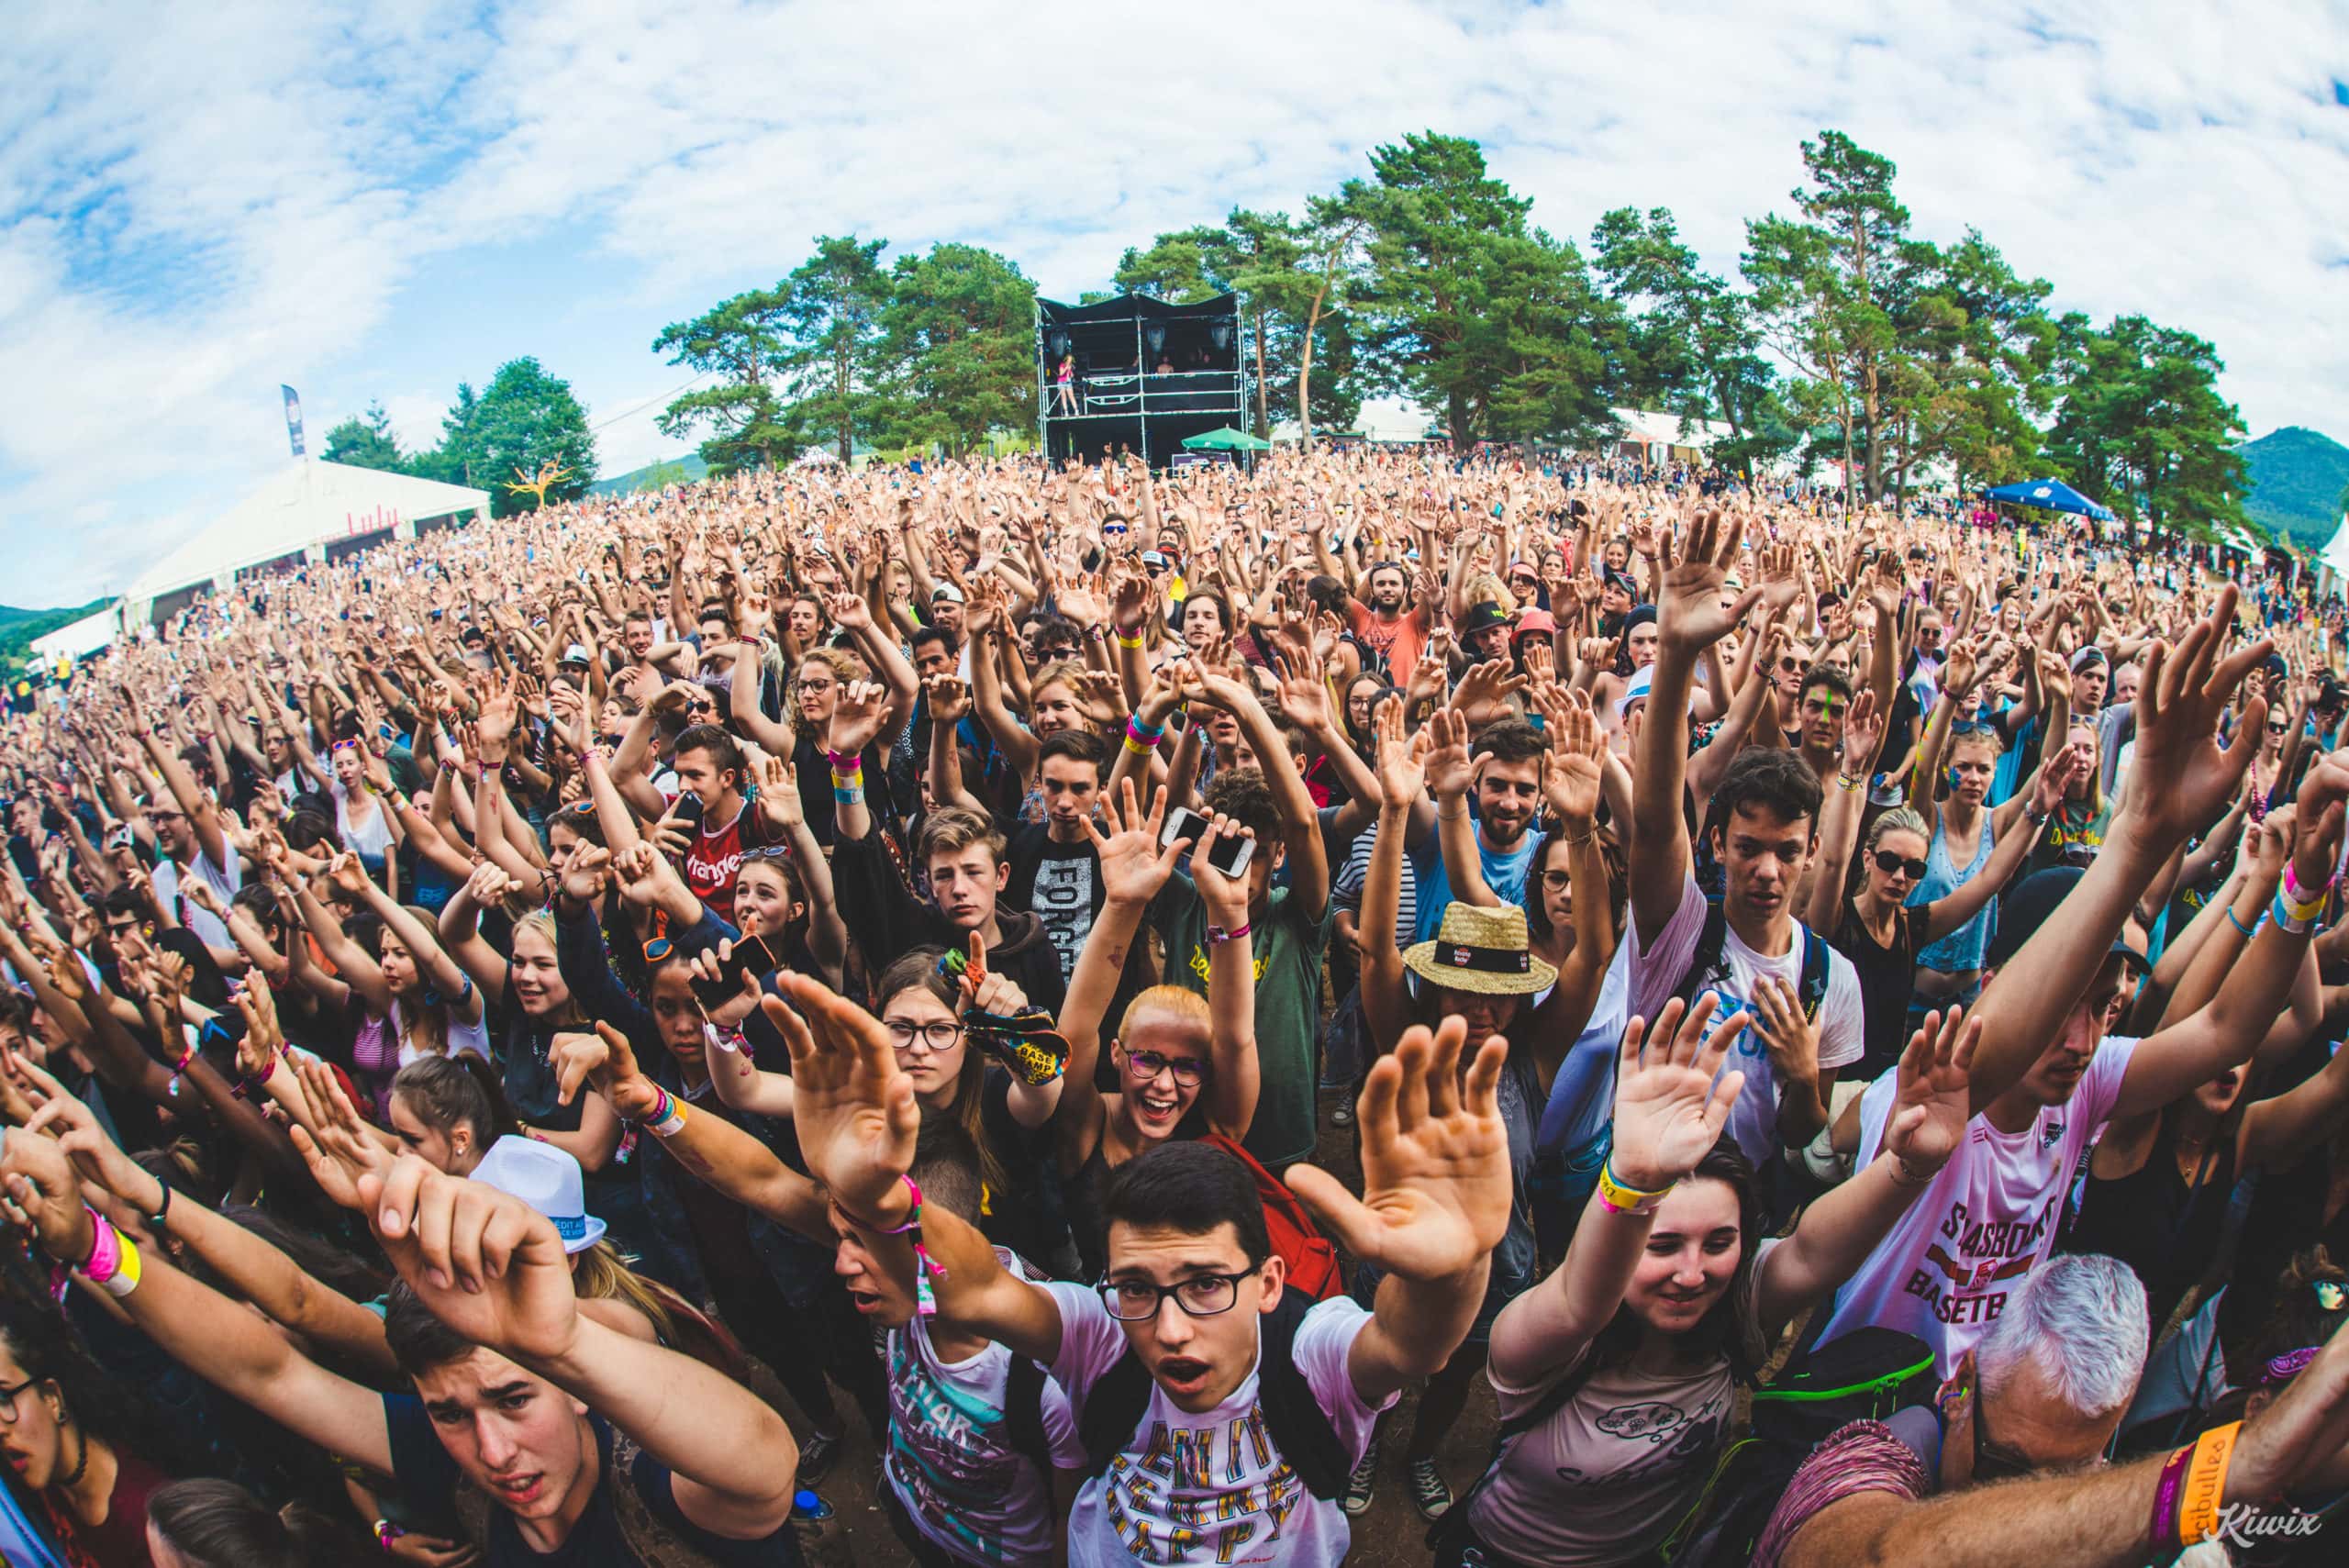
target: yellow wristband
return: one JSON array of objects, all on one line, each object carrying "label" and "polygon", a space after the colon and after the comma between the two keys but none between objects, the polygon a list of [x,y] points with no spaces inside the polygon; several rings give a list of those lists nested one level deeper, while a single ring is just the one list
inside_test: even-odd
[{"label": "yellow wristband", "polygon": [[1144,648],[1144,639],[1141,635],[1129,636],[1123,633],[1119,633],[1116,639],[1121,648],[1139,650]]},{"label": "yellow wristband", "polygon": [[100,1284],[100,1288],[115,1298],[126,1297],[136,1289],[140,1280],[141,1264],[138,1247],[128,1236],[118,1234],[119,1260],[116,1272]]},{"label": "yellow wristband", "polygon": [[1617,1212],[1637,1214],[1652,1213],[1672,1188],[1645,1191],[1627,1187],[1614,1177],[1609,1164],[1603,1164],[1598,1181],[1598,1195],[1604,1206]]},{"label": "yellow wristband", "polygon": [[2210,1537],[2217,1529],[2225,1481],[2242,1423],[2238,1421],[2204,1432],[2197,1440],[2180,1496],[2178,1529],[2180,1543],[2189,1546]]}]

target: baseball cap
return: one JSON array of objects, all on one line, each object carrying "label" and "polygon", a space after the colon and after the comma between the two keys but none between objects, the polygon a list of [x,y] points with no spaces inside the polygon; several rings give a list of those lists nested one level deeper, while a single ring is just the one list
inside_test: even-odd
[{"label": "baseball cap", "polygon": [[961,589],[952,583],[937,584],[932,595],[933,603],[945,602],[961,603],[964,602],[964,595]]},{"label": "baseball cap", "polygon": [[1512,640],[1530,634],[1554,635],[1556,628],[1554,617],[1550,612],[1537,608],[1528,608],[1520,613],[1511,637]]},{"label": "baseball cap", "polygon": [[1462,621],[1461,631],[1463,636],[1471,635],[1494,627],[1508,625],[1513,618],[1494,601],[1480,601],[1469,608]]},{"label": "baseball cap", "polygon": [[1168,558],[1163,552],[1156,550],[1141,551],[1141,560],[1144,565],[1164,567],[1170,564]]},{"label": "baseball cap", "polygon": [[567,646],[558,662],[563,664],[573,664],[587,665],[591,661],[589,651],[584,644],[574,642]]},{"label": "baseball cap", "polygon": [[[2017,885],[1998,907],[1998,928],[1986,953],[1985,968],[2003,968],[2056,911],[2086,873],[2081,867],[2059,866],[2039,871]],[[2108,953],[2120,955],[2143,972],[2152,967],[2143,952],[2117,937]]]}]

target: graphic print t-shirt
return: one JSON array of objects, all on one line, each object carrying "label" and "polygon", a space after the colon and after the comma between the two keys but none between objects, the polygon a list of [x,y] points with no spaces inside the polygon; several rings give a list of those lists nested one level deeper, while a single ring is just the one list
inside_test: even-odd
[{"label": "graphic print t-shirt", "polygon": [[[1336,1501],[1317,1499],[1275,1447],[1258,1398],[1258,1375],[1252,1369],[1232,1395],[1213,1410],[1194,1415],[1177,1409],[1156,1386],[1135,1434],[1102,1476],[1087,1481],[1076,1497],[1068,1526],[1068,1560],[1073,1568],[1158,1564],[1281,1563],[1297,1568],[1337,1568],[1351,1544],[1348,1520]],[[1353,1464],[1367,1448],[1378,1412],[1394,1405],[1395,1395],[1375,1408],[1360,1400],[1346,1366],[1351,1347],[1372,1314],[1341,1296],[1315,1305],[1299,1326],[1292,1345],[1294,1359]],[[1089,1286],[1058,1282],[1046,1285],[1060,1309],[1063,1329],[1061,1353],[1050,1371],[1081,1412],[1085,1393],[1129,1348],[1125,1333]]]},{"label": "graphic print t-shirt", "polygon": [[1072,978],[1074,965],[1092,928],[1103,898],[1096,852],[1088,840],[1067,845],[1051,840],[1048,826],[1035,825],[1016,829],[1008,854],[1012,869],[1010,906],[1028,909],[1038,917],[1058,956],[1063,985]]},{"label": "graphic print t-shirt", "polygon": [[[1048,1481],[1027,1457],[1012,1451],[1004,1432],[1012,1351],[996,1342],[965,1362],[941,1361],[919,1318],[888,1335],[887,1373],[892,1429],[885,1472],[912,1521],[924,1537],[962,1561],[1014,1565],[1051,1563],[1056,1529]],[[1065,1395],[1048,1378],[1042,1384],[1040,1415],[1053,1461],[1060,1468],[1081,1469],[1084,1460]],[[1005,1267],[1036,1277],[1009,1250],[995,1249]]]},{"label": "graphic print t-shirt", "polygon": [[[2123,1038],[2101,1042],[2068,1103],[2043,1107],[2030,1127],[2004,1134],[1977,1114],[1950,1161],[1839,1293],[1820,1343],[1873,1323],[1913,1335],[1935,1348],[1939,1374],[1947,1377],[1963,1353],[1976,1344],[2026,1277],[2054,1251],[2062,1206],[2083,1161],[2111,1113],[2138,1040]],[[1862,1129],[1856,1168],[1876,1159],[1895,1095],[1897,1068],[1874,1080],[1862,1098]]]},{"label": "graphic print t-shirt", "polygon": [[776,842],[764,817],[752,802],[746,801],[730,822],[714,828],[705,818],[684,859],[685,881],[696,898],[721,919],[734,925],[734,878],[746,851]]},{"label": "graphic print t-shirt", "polygon": [[[1686,878],[1681,902],[1654,943],[1642,946],[1636,918],[1631,922],[1632,1013],[1653,1020],[1674,994],[1692,962],[1707,914],[1707,902],[1692,873]],[[1727,1128],[1742,1153],[1758,1167],[1775,1156],[1782,1142],[1776,1128],[1780,1087],[1757,1018],[1737,1041],[1723,1068],[1742,1071],[1746,1076]],[[1786,953],[1767,957],[1749,948],[1731,929],[1723,935],[1722,956],[1728,973],[1690,998],[1692,1005],[1709,990],[1718,997],[1709,1029],[1742,1008],[1750,1009],[1759,978],[1767,974],[1799,989],[1807,935],[1798,924]],[[1822,1072],[1845,1066],[1860,1059],[1865,1046],[1864,1001],[1857,973],[1842,955],[1830,951],[1827,991],[1818,1014],[1818,1065]]]}]

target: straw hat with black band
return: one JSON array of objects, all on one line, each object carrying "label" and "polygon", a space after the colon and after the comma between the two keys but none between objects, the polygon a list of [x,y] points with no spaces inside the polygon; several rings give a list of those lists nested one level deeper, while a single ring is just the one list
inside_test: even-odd
[{"label": "straw hat with black band", "polygon": [[1416,943],[1403,952],[1405,965],[1424,980],[1446,989],[1486,995],[1534,995],[1555,984],[1556,967],[1531,954],[1526,912],[1516,905],[1487,908],[1455,900],[1446,906],[1435,940]]}]

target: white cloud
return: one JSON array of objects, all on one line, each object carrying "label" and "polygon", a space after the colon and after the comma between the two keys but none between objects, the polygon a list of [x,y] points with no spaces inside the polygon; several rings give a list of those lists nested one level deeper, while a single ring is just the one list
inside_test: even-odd
[{"label": "white cloud", "polygon": [[[0,525],[56,599],[123,576],[282,458],[273,390],[280,379],[340,388],[311,412],[314,440],[333,401],[362,405],[378,385],[405,443],[432,439],[448,387],[489,363],[386,369],[414,339],[497,341],[497,323],[465,288],[418,284],[433,259],[484,255],[554,227],[587,237],[593,267],[550,266],[548,295],[577,285],[576,328],[599,341],[540,345],[550,360],[577,356],[592,419],[606,420],[684,379],[643,349],[674,315],[789,269],[816,233],[884,234],[902,247],[957,237],[1001,247],[1054,294],[1098,285],[1124,246],[1243,205],[1286,207],[1364,169],[1368,148],[1422,127],[1476,136],[1553,233],[1579,238],[1608,206],[1670,206],[1713,266],[1733,270],[1744,218],[1787,206],[1801,139],[1831,124],[1895,159],[1919,229],[1945,238],[1973,222],[2021,269],[2052,280],[2058,307],[2142,312],[2214,339],[2253,431],[2298,421],[2349,436],[2349,336],[2338,311],[2349,262],[2349,117],[2332,85],[2349,74],[2338,0],[2293,0],[2217,12],[2176,1],[2064,7],[2060,28],[2020,0],[1854,11],[1824,1],[1607,8],[1297,0],[1195,6],[1174,20],[1128,7],[935,4],[874,13],[843,6],[541,3],[495,15],[419,0],[353,13],[256,5],[175,7],[27,15],[0,66]],[[608,473],[675,450],[651,425],[657,403],[598,433]]]}]

